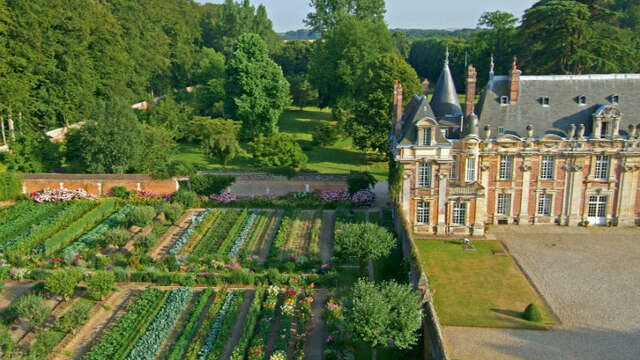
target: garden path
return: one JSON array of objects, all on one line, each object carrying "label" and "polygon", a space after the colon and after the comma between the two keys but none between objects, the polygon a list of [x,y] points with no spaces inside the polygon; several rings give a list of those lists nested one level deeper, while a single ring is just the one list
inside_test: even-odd
[{"label": "garden path", "polygon": [[150,256],[155,260],[166,255],[171,247],[183,231],[187,229],[190,224],[190,220],[191,216],[196,216],[202,211],[199,209],[190,209],[185,211],[185,212],[180,219],[177,224],[172,225],[168,230],[161,238],[157,243],[153,250],[150,252]]},{"label": "garden path", "polygon": [[0,312],[8,307],[19,297],[25,294],[35,283],[30,282],[26,282],[6,281],[4,287],[0,296]]},{"label": "garden path", "polygon": [[328,289],[318,289],[316,292],[314,301],[312,305],[312,315],[313,313],[312,323],[313,331],[305,347],[306,360],[324,360],[324,347],[328,333],[328,330],[325,322],[322,318],[322,312],[329,296]]},{"label": "garden path", "polygon": [[[78,331],[75,336],[71,335],[71,340],[63,339],[63,342],[67,342],[65,346],[57,353],[52,353],[49,359],[59,360],[68,359],[80,359],[82,355],[86,352],[97,338],[102,335],[108,324],[124,313],[123,310],[134,292],[134,290],[128,288],[123,290],[113,292],[107,297],[105,301],[97,303],[89,320]],[[71,357],[64,355],[71,352]],[[109,310],[105,309],[105,305],[109,306]]]},{"label": "garden path", "polygon": [[243,332],[244,328],[245,321],[250,307],[255,296],[255,291],[245,291],[244,301],[240,308],[237,319],[223,353],[221,357],[222,360],[226,360],[230,358],[234,348],[238,342]]},{"label": "garden path", "polygon": [[279,335],[280,324],[282,315],[280,309],[281,304],[282,306],[282,301],[278,301],[276,307],[277,311],[273,321],[271,325],[271,331],[269,337],[268,343],[266,344],[265,351],[265,358],[267,359],[270,357]]},{"label": "garden path", "polygon": [[333,232],[335,224],[335,210],[327,210],[323,212],[322,225],[320,239],[320,254],[321,260],[323,264],[328,264],[331,260],[332,255],[333,257]]}]

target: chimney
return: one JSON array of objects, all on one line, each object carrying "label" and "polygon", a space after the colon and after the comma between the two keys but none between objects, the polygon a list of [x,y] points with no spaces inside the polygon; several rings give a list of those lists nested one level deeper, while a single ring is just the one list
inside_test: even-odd
[{"label": "chimney", "polygon": [[465,114],[465,117],[470,115],[473,112],[476,92],[477,77],[477,73],[475,68],[470,64],[467,69],[466,86]]},{"label": "chimney", "polygon": [[394,116],[396,120],[394,132],[398,139],[401,135],[402,126],[403,104],[403,89],[402,85],[398,82],[396,93],[396,100],[394,103]]},{"label": "chimney", "polygon": [[509,100],[511,104],[517,104],[519,95],[520,77],[523,72],[517,68],[517,57],[514,57],[513,67],[509,73]]},{"label": "chimney", "polygon": [[425,78],[422,84],[423,86],[423,96],[427,97],[428,91],[429,82],[428,78],[425,77]]}]

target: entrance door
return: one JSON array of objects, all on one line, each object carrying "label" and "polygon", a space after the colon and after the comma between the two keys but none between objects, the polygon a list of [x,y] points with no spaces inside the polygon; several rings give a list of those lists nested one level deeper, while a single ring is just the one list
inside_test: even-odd
[{"label": "entrance door", "polygon": [[607,196],[596,195],[589,197],[588,214],[588,220],[590,224],[599,225],[601,226],[606,225],[606,212]]}]

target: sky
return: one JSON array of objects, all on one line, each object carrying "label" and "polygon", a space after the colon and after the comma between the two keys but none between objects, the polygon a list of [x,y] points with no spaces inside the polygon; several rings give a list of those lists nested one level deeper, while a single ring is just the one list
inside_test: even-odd
[{"label": "sky", "polygon": [[[440,0],[387,0],[387,22],[390,28],[444,29],[475,28],[478,20],[483,12],[498,10],[509,12],[519,17],[537,0]],[[275,31],[282,32],[304,28],[303,20],[309,11],[309,0],[251,0],[251,4],[265,4],[269,18],[273,21]],[[195,0],[201,2],[223,3],[223,0]]]}]

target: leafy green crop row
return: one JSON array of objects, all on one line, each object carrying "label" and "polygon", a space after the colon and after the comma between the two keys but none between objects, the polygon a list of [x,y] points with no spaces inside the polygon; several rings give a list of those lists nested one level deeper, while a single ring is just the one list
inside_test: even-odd
[{"label": "leafy green crop row", "polygon": [[117,204],[115,200],[108,200],[103,202],[97,207],[88,212],[70,226],[59,232],[52,237],[44,241],[42,245],[44,255],[48,256],[69,244],[74,240],[98,224],[115,211]]},{"label": "leafy green crop row", "polygon": [[243,360],[251,339],[254,333],[261,311],[262,303],[264,299],[265,289],[261,287],[256,289],[255,295],[245,320],[241,336],[234,348],[231,355],[230,360]]},{"label": "leafy green crop row", "polygon": [[234,223],[231,229],[228,233],[224,240],[216,250],[217,253],[223,255],[227,255],[230,249],[244,227],[249,218],[248,210],[244,209],[238,219]]},{"label": "leafy green crop row", "polygon": [[216,360],[221,358],[226,344],[231,335],[232,330],[237,320],[241,306],[244,300],[245,292],[238,292],[234,297],[220,329],[216,335],[215,340],[208,355],[207,359]]},{"label": "leafy green crop row", "polygon": [[210,300],[211,296],[215,296],[213,288],[208,288],[201,292],[197,303],[193,308],[187,322],[183,328],[180,336],[172,347],[167,359],[168,360],[180,360],[185,353],[193,337],[198,329],[197,327],[200,317]]},{"label": "leafy green crop row", "polygon": [[75,242],[65,248],[62,252],[64,257],[75,255],[85,248],[93,245],[102,239],[104,234],[111,228],[122,223],[125,219],[127,214],[133,209],[132,205],[127,204],[118,211],[114,213],[93,229],[82,236]]},{"label": "leafy green crop row", "polygon": [[[278,302],[279,288],[271,286],[267,291],[267,297],[260,312],[258,324],[256,325],[255,330],[250,341],[250,346],[248,352],[248,358],[251,360],[264,360],[266,357],[266,349],[274,322],[276,311],[276,307]],[[242,357],[234,357],[233,360],[238,360]]]},{"label": "leafy green crop row", "polygon": [[271,215],[264,211],[260,211],[258,214],[258,218],[255,222],[253,226],[252,230],[248,237],[248,241],[243,245],[238,257],[243,259],[247,257],[248,251],[252,249],[255,243],[266,225],[271,218]]},{"label": "leafy green crop row", "polygon": [[0,225],[0,248],[4,247],[14,238],[29,231],[33,224],[37,224],[49,218],[59,211],[64,208],[67,204],[55,203],[50,203],[40,204],[30,201],[23,201],[12,208],[6,216],[7,221]]},{"label": "leafy green crop row", "polygon": [[216,296],[214,303],[210,307],[205,317],[196,334],[193,338],[189,347],[184,357],[185,360],[196,360],[202,345],[210,331],[212,324],[215,320],[226,298],[227,292],[223,287]]},{"label": "leafy green crop row", "polygon": [[290,210],[287,210],[284,215],[281,222],[277,233],[273,241],[270,251],[270,257],[275,258],[279,256],[282,250],[289,235],[290,230],[292,223],[292,215]]},{"label": "leafy green crop row", "polygon": [[222,239],[224,239],[235,222],[240,212],[233,210],[225,210],[218,218],[208,230],[206,234],[200,240],[192,251],[192,254],[199,256],[212,252],[217,248]]},{"label": "leafy green crop row", "polygon": [[130,344],[136,340],[141,332],[143,324],[147,321],[151,314],[155,312],[164,301],[166,293],[154,288],[149,288],[141,293],[121,318],[117,320],[113,327],[107,332],[102,337],[83,358],[89,360],[114,360],[118,359],[118,355],[123,356],[121,355]]},{"label": "leafy green crop row", "polygon": [[149,360],[153,359],[182,312],[187,303],[190,301],[193,294],[193,290],[186,288],[180,288],[172,291],[165,303],[156,315],[153,321],[147,328],[143,335],[139,338],[135,346],[126,358],[128,360]]}]

